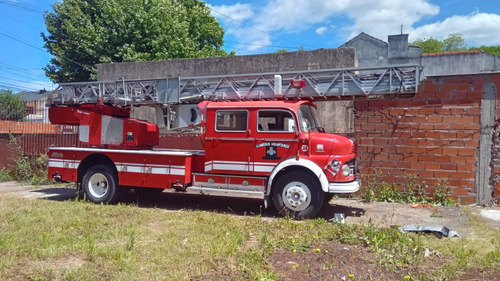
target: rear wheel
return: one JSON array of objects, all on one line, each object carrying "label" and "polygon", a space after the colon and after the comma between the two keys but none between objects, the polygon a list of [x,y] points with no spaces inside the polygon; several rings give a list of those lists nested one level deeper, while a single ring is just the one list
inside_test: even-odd
[{"label": "rear wheel", "polygon": [[294,172],[292,173],[288,173],[279,178],[274,186],[273,197],[273,201],[276,208],[283,215],[289,215],[297,219],[311,218],[317,215],[323,204],[323,192],[320,187],[318,182],[315,178],[308,174],[303,172]]},{"label": "rear wheel", "polygon": [[100,203],[114,203],[118,201],[121,195],[122,191],[117,184],[117,177],[116,172],[112,170],[109,166],[100,164],[90,167],[85,173],[82,182],[82,186],[86,196],[91,202]]}]

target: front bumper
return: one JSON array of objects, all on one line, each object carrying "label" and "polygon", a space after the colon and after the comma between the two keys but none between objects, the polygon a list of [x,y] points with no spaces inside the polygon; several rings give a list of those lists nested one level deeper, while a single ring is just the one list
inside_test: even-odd
[{"label": "front bumper", "polygon": [[361,180],[362,179],[358,178],[357,179],[351,182],[340,183],[336,182],[330,182],[329,184],[329,188],[328,192],[331,193],[353,193],[359,190],[361,186]]}]

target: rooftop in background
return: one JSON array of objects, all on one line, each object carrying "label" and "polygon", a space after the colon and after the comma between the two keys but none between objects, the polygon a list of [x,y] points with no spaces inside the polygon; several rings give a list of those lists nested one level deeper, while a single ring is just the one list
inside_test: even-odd
[{"label": "rooftop in background", "polygon": [[34,101],[39,100],[48,96],[52,94],[53,92],[51,91],[42,90],[38,91],[23,91],[18,93],[18,94],[22,100],[27,101]]},{"label": "rooftop in background", "polygon": [[340,46],[340,48],[353,47],[356,49],[356,56],[357,62],[356,66],[363,67],[369,67],[384,66],[400,64],[420,64],[421,49],[418,47],[408,45],[408,34],[388,35],[388,43],[382,40],[363,32]]},{"label": "rooftop in background", "polygon": [[358,35],[341,46],[342,47],[354,47],[356,50],[357,66],[364,67],[371,67],[383,65],[388,65],[396,63],[420,63],[423,68],[424,76],[430,76],[470,74],[500,72],[500,56],[493,55],[480,50],[445,52],[421,54],[420,48],[415,46],[408,46],[408,34],[389,35],[388,39],[388,43],[363,32]]}]

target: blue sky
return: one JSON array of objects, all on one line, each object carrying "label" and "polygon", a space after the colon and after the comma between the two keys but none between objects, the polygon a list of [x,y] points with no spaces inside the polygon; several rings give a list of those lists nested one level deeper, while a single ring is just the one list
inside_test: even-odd
[{"label": "blue sky", "polygon": [[[387,35],[399,33],[403,24],[403,33],[410,33],[410,41],[420,38],[432,37],[443,40],[449,33],[460,32],[466,40],[468,46],[493,45],[500,45],[500,3],[496,0],[481,0],[477,1],[455,0],[444,1],[428,0],[385,0],[381,1],[365,0],[252,0],[233,1],[207,0],[207,4],[212,8],[212,15],[218,19],[226,32],[224,49],[228,51],[234,50],[240,55],[268,53],[281,49],[296,50],[302,47],[307,50],[322,48],[336,48],[362,31],[386,41]],[[55,86],[46,78],[42,69],[49,61],[51,57],[43,48],[43,41],[40,36],[40,32],[46,32],[43,17],[43,12],[50,9],[55,0],[0,0],[0,88],[11,89],[15,92],[27,90],[51,89]]]}]

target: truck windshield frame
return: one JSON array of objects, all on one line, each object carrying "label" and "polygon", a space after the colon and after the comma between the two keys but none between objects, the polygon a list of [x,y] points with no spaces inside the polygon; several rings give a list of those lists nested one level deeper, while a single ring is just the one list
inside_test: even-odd
[{"label": "truck windshield frame", "polygon": [[304,104],[299,107],[300,126],[299,126],[302,132],[315,131],[319,131],[324,132],[324,131],[318,118],[317,119],[317,114],[316,109],[313,105],[309,104]]}]

